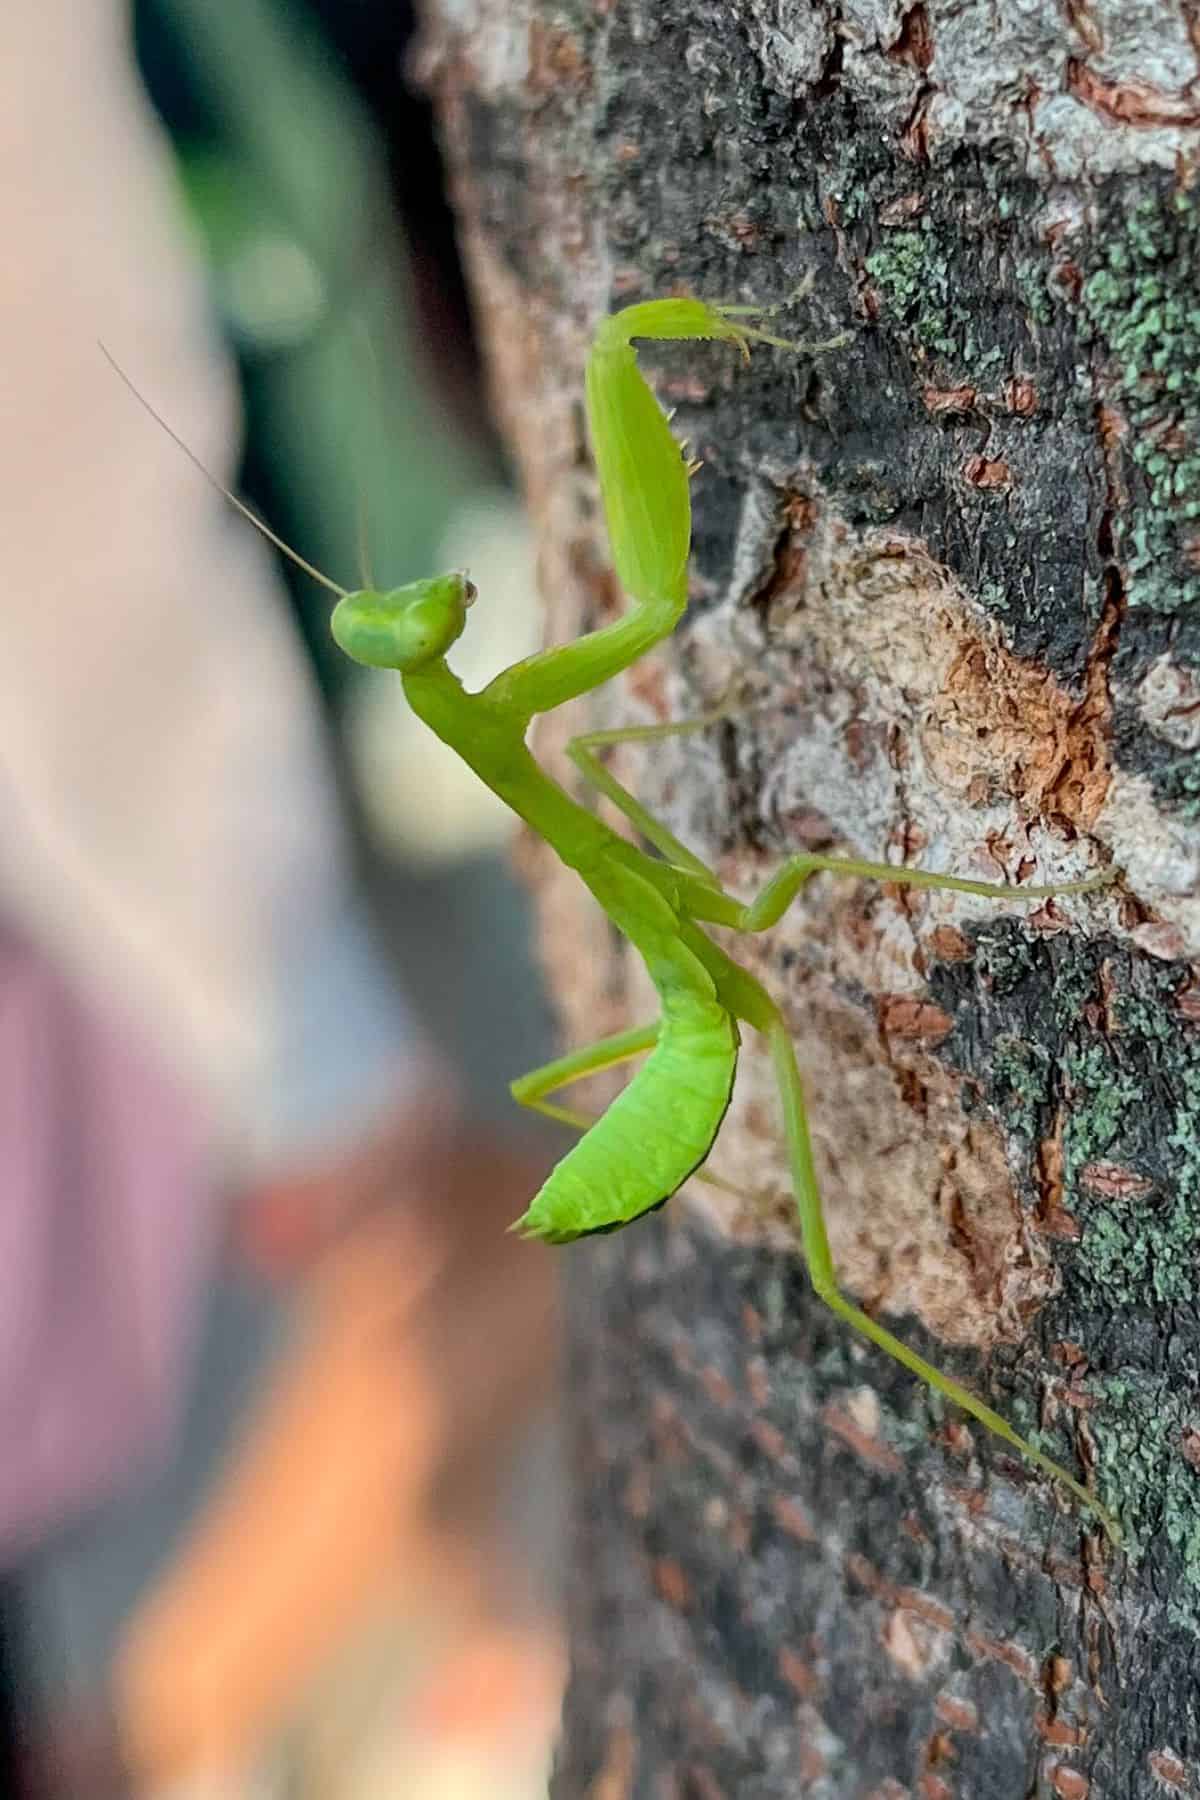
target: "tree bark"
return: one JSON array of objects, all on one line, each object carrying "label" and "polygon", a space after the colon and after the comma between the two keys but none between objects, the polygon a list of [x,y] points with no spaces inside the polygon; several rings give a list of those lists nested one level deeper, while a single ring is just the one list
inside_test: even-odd
[{"label": "tree bark", "polygon": [[[597,317],[620,302],[671,291],[787,305],[782,336],[854,338],[818,360],[757,350],[748,369],[721,346],[650,347],[643,357],[704,468],[696,483],[690,610],[669,649],[536,739],[554,768],[570,731],[697,712],[743,680],[745,709],[718,730],[621,762],[626,779],[738,892],[753,893],[786,852],[819,844],[1008,880],[1064,878],[1111,857],[1124,877],[1103,895],[1019,908],[820,879],[775,932],[738,950],[787,1008],[805,1072],[837,1266],[860,1301],[1094,1481],[1128,1534],[1120,1554],[1044,1480],[839,1326],[811,1296],[797,1248],[767,1061],[750,1041],[714,1165],[745,1189],[742,1201],[694,1185],[659,1218],[569,1252],[577,1529],[571,1608],[573,1670],[554,1792],[563,1800],[738,1795],[1002,1800],[1200,1793],[1199,1041],[1200,867],[1200,10],[1189,0],[428,0],[424,73],[438,96],[497,401],[541,534],[550,636],[560,641],[617,610],[582,427],[581,362]],[[527,846],[570,1042],[648,1015],[653,998],[634,960],[548,853]]]}]

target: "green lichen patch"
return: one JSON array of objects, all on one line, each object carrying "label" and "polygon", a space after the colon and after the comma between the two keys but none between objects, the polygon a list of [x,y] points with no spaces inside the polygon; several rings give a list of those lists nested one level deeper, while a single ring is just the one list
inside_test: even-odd
[{"label": "green lichen patch", "polygon": [[1099,1399],[1096,1478],[1099,1495],[1121,1522],[1127,1552],[1135,1562],[1147,1557],[1156,1539],[1163,1540],[1178,1560],[1180,1574],[1167,1589],[1166,1611],[1170,1623],[1200,1633],[1200,1475],[1192,1460],[1199,1442],[1200,1406],[1193,1387],[1171,1379],[1143,1382],[1116,1376],[1096,1384]]},{"label": "green lichen patch", "polygon": [[1082,317],[1104,360],[1102,379],[1110,404],[1126,423],[1129,500],[1114,522],[1115,546],[1124,566],[1128,604],[1174,614],[1200,601],[1200,201],[1194,193],[1179,191],[1143,198],[1108,214],[1096,236],[1096,265],[1082,286]]},{"label": "green lichen patch", "polygon": [[[890,445],[890,482],[899,494],[894,519],[914,530],[1003,625],[1014,647],[1072,682],[1081,678],[1106,593],[1099,531],[1105,492],[1102,449],[1095,430],[1093,399],[1077,378],[1076,324],[1037,221],[1044,198],[1021,178],[982,159],[968,158],[927,185],[905,166],[873,181],[871,210],[845,231],[849,254],[861,271],[861,304],[870,322],[859,338],[880,360],[870,393],[856,396],[858,419],[838,419],[842,442]],[[843,505],[840,470],[827,483]]]},{"label": "green lichen patch", "polygon": [[1049,1056],[1044,1047],[1015,1036],[997,1038],[993,1052],[994,1099],[1004,1112],[1009,1129],[1024,1139],[1032,1140],[1036,1132],[1038,1119],[1050,1093],[1052,1069]]},{"label": "green lichen patch", "polygon": [[887,310],[900,322],[923,350],[980,379],[997,372],[1005,359],[998,343],[984,343],[982,333],[987,316],[965,302],[963,274],[955,243],[939,232],[932,217],[926,216],[917,228],[886,231],[878,248],[865,258],[865,266]]},{"label": "green lichen patch", "polygon": [[1072,1291],[1090,1307],[1145,1306],[1200,1298],[1200,1032],[1173,1007],[1184,974],[1173,967],[1070,938],[1034,941],[1008,922],[979,930],[970,976],[938,970],[931,987],[943,1007],[958,979],[970,979],[987,1024],[985,1060],[978,1038],[964,1044],[956,1031],[945,1041],[948,1056],[981,1073],[988,1102],[998,1111],[1028,1168],[1034,1145],[1061,1121],[1065,1207],[1081,1230],[1070,1268]]},{"label": "green lichen patch", "polygon": [[1200,1631],[1200,1479],[1186,1451],[1200,1459],[1200,1032],[1175,1003],[1189,971],[1136,955],[1114,943],[1089,943],[1068,935],[1036,939],[1011,920],[976,930],[974,961],[936,966],[929,979],[933,997],[957,1022],[939,1052],[967,1072],[1004,1125],[1034,1213],[1046,1197],[1039,1185],[1039,1150],[1053,1135],[1061,1144],[1062,1193],[1053,1196],[1056,1211],[1074,1221],[1077,1238],[1060,1249],[1061,1291],[1038,1321],[1047,1344],[1065,1340],[1081,1345],[1091,1363],[1094,1407],[1088,1414],[1101,1497],[1121,1519],[1132,1555],[1160,1564],[1172,1622]]},{"label": "green lichen patch", "polygon": [[[1063,1060],[1063,1089],[1068,1110],[1063,1145],[1065,1177],[1083,1227],[1076,1270],[1081,1283],[1091,1284],[1106,1305],[1141,1306],[1192,1301],[1200,1291],[1200,1033],[1175,1014],[1171,1002],[1180,977],[1148,965],[1142,988],[1159,987],[1158,1006],[1145,991],[1114,1000],[1115,1031],[1068,1051]],[[1093,1173],[1106,1165],[1152,1183],[1147,1192],[1119,1192],[1104,1198],[1105,1177]]]},{"label": "green lichen patch", "polygon": [[866,268],[891,312],[911,327],[919,339],[933,349],[950,356],[958,348],[951,314],[950,270],[943,255],[937,251],[932,236],[925,231],[905,230],[892,233],[876,251],[866,259]]}]

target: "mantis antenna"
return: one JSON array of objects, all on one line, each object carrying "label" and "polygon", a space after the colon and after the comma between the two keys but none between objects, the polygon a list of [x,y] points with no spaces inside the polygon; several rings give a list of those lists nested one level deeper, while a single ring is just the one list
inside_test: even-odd
[{"label": "mantis antenna", "polygon": [[262,536],[297,567],[339,598],[346,598],[347,591],[304,558],[277,534],[228,488],[224,486],[140,390],[102,341],[98,340],[98,347],[108,363],[137,401],[220,496],[231,506]]},{"label": "mantis antenna", "polygon": [[360,574],[365,589],[372,590],[376,587],[370,550],[370,519],[365,493],[360,482],[356,503],[357,548]]},{"label": "mantis antenna", "polygon": [[[362,464],[359,459],[359,472],[356,484],[356,542],[359,572],[365,590],[374,590],[376,586],[370,544],[372,523],[367,491],[361,475]],[[369,368],[372,389],[377,395],[383,391],[383,377],[380,361],[368,323],[365,319],[360,319],[358,333]],[[375,417],[377,439],[379,435],[380,414],[376,408]],[[386,448],[379,444],[381,452]]]}]

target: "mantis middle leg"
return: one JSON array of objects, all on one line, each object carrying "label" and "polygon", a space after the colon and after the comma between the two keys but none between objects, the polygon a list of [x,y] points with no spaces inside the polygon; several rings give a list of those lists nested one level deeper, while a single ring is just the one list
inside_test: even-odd
[{"label": "mantis middle leg", "polygon": [[741,908],[736,927],[749,932],[763,931],[776,924],[806,881],[815,873],[825,872],[934,890],[945,890],[998,899],[1038,899],[1088,891],[1105,885],[1114,877],[1108,872],[1072,882],[1027,886],[979,881],[920,869],[835,856],[801,853],[790,857],[752,902]]},{"label": "mantis middle leg", "polygon": [[566,751],[589,783],[603,793],[672,866],[691,874],[702,887],[688,887],[688,908],[695,919],[754,933],[769,929],[779,921],[808,879],[820,872],[926,889],[953,891],[991,899],[1041,899],[1090,891],[1110,884],[1116,872],[1109,871],[1071,882],[1028,886],[987,882],[909,867],[836,855],[802,852],[790,856],[751,902],[743,902],[721,888],[714,871],[675,837],[603,764],[594,751],[629,742],[651,742],[699,732],[731,716],[736,708],[725,700],[699,716],[657,725],[628,727],[586,733],[571,740]]},{"label": "mantis middle leg", "polygon": [[917,888],[951,891],[1002,900],[1034,900],[1087,892],[1106,886],[1115,879],[1116,871],[1107,870],[1083,879],[1060,883],[1028,886],[980,881],[917,868],[846,857],[803,852],[790,856],[751,902],[742,902],[713,883],[689,885],[687,895],[688,909],[696,920],[723,925],[740,931],[761,932],[776,925],[806,882],[815,874],[823,872]]},{"label": "mantis middle leg", "polygon": [[586,733],[572,739],[567,747],[567,754],[592,786],[604,795],[673,866],[687,871],[710,886],[718,887],[716,875],[677,838],[616,778],[594,752],[628,742],[648,743],[700,732],[728,717],[733,709],[725,700],[697,717],[654,725],[625,727]]}]

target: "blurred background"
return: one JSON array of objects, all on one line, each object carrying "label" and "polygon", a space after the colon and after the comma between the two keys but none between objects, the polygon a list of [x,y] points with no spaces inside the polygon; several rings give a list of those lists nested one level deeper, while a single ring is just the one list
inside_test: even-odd
[{"label": "blurred background", "polygon": [[522,896],[508,870],[509,822],[447,754],[413,728],[396,679],[351,668],[328,639],[329,593],[271,552],[224,504],[103,362],[98,337],[152,405],[303,556],[346,587],[466,567],[482,590],[454,664],[472,686],[537,643],[531,544],[485,402],[429,108],[409,76],[414,19],[400,0],[10,0],[0,27],[0,134],[7,179],[0,533],[13,598],[0,692],[0,1365],[0,1793],[30,1800],[358,1800],[543,1794],[562,1680],[558,1601],[562,1537],[554,1259],[505,1236],[558,1146],[512,1113],[507,1081],[554,1053]]}]

